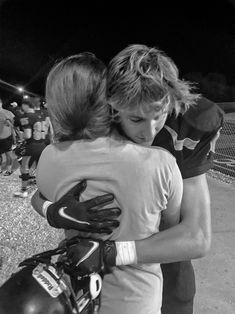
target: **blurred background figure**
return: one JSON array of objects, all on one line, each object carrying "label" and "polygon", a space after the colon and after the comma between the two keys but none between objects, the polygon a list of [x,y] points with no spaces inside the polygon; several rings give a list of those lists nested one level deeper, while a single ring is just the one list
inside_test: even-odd
[{"label": "blurred background figure", "polygon": [[[0,150],[1,158],[0,173],[3,173],[4,176],[8,176],[12,174],[12,169],[13,159],[14,159],[12,151],[12,147],[15,143],[14,121],[15,116],[12,111],[7,110],[2,108],[4,107],[3,106],[2,99],[0,99]],[[6,160],[5,169],[4,173],[2,167],[3,167],[4,154]]]},{"label": "blurred background figure", "polygon": [[28,192],[27,189],[33,178],[32,171],[36,169],[37,163],[42,151],[46,146],[45,141],[46,137],[49,127],[46,122],[44,117],[39,110],[35,110],[37,102],[34,98],[26,98],[28,99],[23,99],[22,106],[23,113],[20,118],[20,128],[23,132],[23,140],[21,150],[21,155],[22,157],[20,169],[21,175],[20,174],[21,182],[21,186],[20,190],[15,192],[13,196],[24,198],[28,196]]}]

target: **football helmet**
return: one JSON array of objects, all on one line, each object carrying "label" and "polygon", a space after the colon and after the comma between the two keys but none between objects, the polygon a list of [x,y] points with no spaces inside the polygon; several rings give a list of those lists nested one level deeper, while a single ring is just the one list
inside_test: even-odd
[{"label": "football helmet", "polygon": [[[95,313],[99,306],[99,297],[102,285],[102,280],[100,275],[96,273],[77,278],[73,277],[69,270],[69,264],[66,255],[62,254],[67,251],[68,246],[65,244],[64,248],[58,248],[54,250],[43,252],[21,262],[19,265],[24,267],[12,275],[0,288],[0,314],[76,314],[80,313],[85,314]],[[61,254],[58,259],[56,263],[52,263],[52,256]]]}]

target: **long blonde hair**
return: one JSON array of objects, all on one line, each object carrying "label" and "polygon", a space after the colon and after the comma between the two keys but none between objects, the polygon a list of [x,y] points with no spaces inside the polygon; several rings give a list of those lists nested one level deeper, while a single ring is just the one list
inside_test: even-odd
[{"label": "long blonde hair", "polygon": [[99,137],[108,135],[110,131],[110,118],[109,107],[106,100],[106,68],[102,61],[96,58],[94,54],[88,52],[84,52],[76,55],[70,56],[55,64],[48,75],[46,83],[46,100],[48,108],[48,112],[50,116],[54,131],[56,140],[60,141],[82,139],[86,138],[90,139],[94,139]]}]

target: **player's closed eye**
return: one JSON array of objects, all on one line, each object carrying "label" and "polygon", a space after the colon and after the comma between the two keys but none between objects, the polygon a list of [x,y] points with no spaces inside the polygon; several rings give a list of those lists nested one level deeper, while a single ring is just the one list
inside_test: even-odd
[{"label": "player's closed eye", "polygon": [[141,118],[130,118],[129,120],[132,122],[137,123],[143,121],[143,119]]}]

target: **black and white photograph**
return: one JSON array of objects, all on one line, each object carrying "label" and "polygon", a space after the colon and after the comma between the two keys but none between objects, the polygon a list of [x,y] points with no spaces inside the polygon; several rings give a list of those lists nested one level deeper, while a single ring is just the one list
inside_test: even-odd
[{"label": "black and white photograph", "polygon": [[235,0],[162,1],[0,0],[0,314],[235,314],[235,209]]}]

